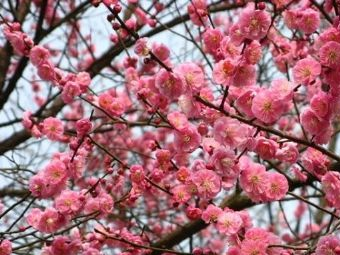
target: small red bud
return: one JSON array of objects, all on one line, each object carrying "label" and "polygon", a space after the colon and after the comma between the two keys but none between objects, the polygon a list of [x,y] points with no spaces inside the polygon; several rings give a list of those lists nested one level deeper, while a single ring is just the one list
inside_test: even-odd
[{"label": "small red bud", "polygon": [[161,123],[162,120],[159,118],[158,118],[154,120],[155,124],[157,124],[157,125]]},{"label": "small red bud", "polygon": [[173,207],[177,208],[179,205],[179,203],[178,202],[174,202],[173,205]]},{"label": "small red bud", "polygon": [[214,170],[214,165],[210,164],[206,164],[206,168],[209,170]]},{"label": "small red bud", "polygon": [[112,22],[112,28],[115,30],[119,30],[121,26],[120,25],[118,22],[114,22],[113,24]]},{"label": "small red bud", "polygon": [[20,226],[19,229],[20,232],[24,232],[27,228],[28,227]]},{"label": "small red bud", "polygon": [[264,2],[260,2],[259,4],[258,2],[258,9],[261,10],[265,10],[266,8],[266,4]]},{"label": "small red bud", "polygon": [[92,197],[94,198],[98,196],[98,192],[94,190],[93,190],[90,192]]},{"label": "small red bud", "polygon": [[106,170],[107,174],[111,175],[112,173],[113,175],[113,168],[109,168]]},{"label": "small red bud", "polygon": [[202,255],[203,253],[203,252],[202,248],[194,248],[193,253],[193,255]]},{"label": "small red bud", "polygon": [[116,14],[119,14],[121,12],[122,8],[123,7],[119,4],[116,4],[113,9]]},{"label": "small red bud", "polygon": [[151,62],[151,58],[146,58],[143,60],[144,64],[149,64]]},{"label": "small red bud", "polygon": [[113,14],[109,14],[108,16],[107,14],[107,20],[110,22],[114,20],[115,18]]},{"label": "small red bud", "polygon": [[208,128],[206,124],[202,123],[200,124],[199,124],[198,128],[198,132],[203,136],[205,136],[208,132]]},{"label": "small red bud", "polygon": [[95,7],[98,7],[101,2],[101,0],[92,0],[91,4]]}]

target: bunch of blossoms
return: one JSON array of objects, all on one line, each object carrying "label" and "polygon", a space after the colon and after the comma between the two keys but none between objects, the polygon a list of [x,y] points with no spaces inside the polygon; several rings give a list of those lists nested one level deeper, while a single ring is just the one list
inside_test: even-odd
[{"label": "bunch of blossoms", "polygon": [[318,28],[320,24],[320,17],[319,12],[311,8],[306,4],[306,6],[302,6],[298,8],[287,10],[283,13],[285,23],[287,27],[291,29],[295,29],[299,30],[308,35],[314,33]]},{"label": "bunch of blossoms", "polygon": [[[252,133],[251,129],[237,121],[230,118],[216,116],[213,121],[214,127],[212,134],[218,143],[218,149],[211,151],[213,154],[210,165],[201,164],[191,170],[180,168],[178,180],[183,183],[171,189],[174,196],[174,201],[181,204],[188,202],[192,194],[197,194],[206,199],[215,197],[220,188],[219,179],[224,178],[225,186],[231,188],[237,180],[241,169],[236,165],[235,154],[231,149],[253,149],[265,159],[271,159],[275,157],[287,158],[288,162],[294,163],[298,156],[298,150],[292,145],[285,145],[295,151],[291,154],[287,153],[288,149],[279,149],[272,140],[262,138],[255,141],[253,146],[247,145],[249,139],[243,133]],[[203,37],[206,46],[205,50],[216,58],[218,53],[216,49],[221,49],[220,52],[224,53],[224,59],[216,64],[214,70],[214,80],[226,86],[240,86],[251,87],[255,85],[255,64],[261,59],[261,48],[258,42],[245,43],[245,54],[241,54],[240,45],[233,37],[226,36],[223,38],[222,32],[218,29],[207,29]],[[290,105],[286,102],[292,99],[293,93],[293,85],[284,78],[273,82],[272,89],[264,90],[259,93],[255,89],[251,99],[257,94],[254,104],[250,101],[249,113],[266,123],[272,123],[278,120],[283,113],[289,110]],[[241,176],[245,191],[248,190],[248,194],[254,201],[273,201],[283,198],[288,190],[288,182],[283,175],[276,173],[267,173],[263,165],[259,179],[259,187],[266,183],[266,187],[252,193],[252,184],[247,182],[247,166]],[[187,119],[192,114],[182,109],[183,113],[173,112],[167,115],[167,119],[175,130],[175,138],[174,143],[179,151],[190,153],[197,149],[201,136]],[[171,101],[176,101],[180,104],[181,100],[192,86],[183,86],[183,78],[187,81],[193,79],[188,75],[183,77],[183,73],[178,73],[176,67],[173,73],[163,69],[156,75],[155,86],[148,87]],[[243,30],[243,39],[258,40],[265,37],[270,24],[269,14],[262,10],[253,10],[254,6],[250,6],[242,15],[242,23],[250,28]],[[142,38],[137,41],[135,52],[141,57],[148,56],[152,51],[146,39]],[[145,89],[142,95],[147,99],[151,98]],[[251,27],[250,22],[259,22],[258,27]],[[206,93],[203,88],[197,88],[196,93]],[[138,81],[137,85],[145,86],[145,82]],[[255,173],[255,170],[249,167],[251,173]],[[191,89],[189,96],[196,92]],[[134,85],[139,78],[134,77]],[[137,178],[139,183],[144,178]],[[257,180],[257,176],[249,179]],[[216,162],[222,162],[215,167]],[[238,104],[243,106],[240,99]],[[245,112],[248,107],[244,105]],[[206,131],[201,135],[207,135]],[[208,170],[207,167],[212,169],[215,171]]]},{"label": "bunch of blossoms", "polygon": [[[24,33],[20,31],[20,25],[16,23],[10,24],[9,23],[4,26],[4,33],[6,38],[10,41],[12,46],[17,53],[23,55],[28,56],[32,64],[37,68],[37,72],[40,78],[46,81],[52,82],[53,85],[57,85],[62,91],[62,97],[65,103],[69,103],[72,102],[74,97],[86,92],[91,80],[89,73],[81,72],[76,75],[72,74],[63,75],[61,71],[53,65],[50,59],[50,53],[47,49],[42,46],[38,45],[34,46],[32,40]],[[19,40],[15,40],[16,37],[23,38]]]},{"label": "bunch of blossoms", "polygon": [[[52,83],[52,85],[57,85],[62,92],[61,97],[65,103],[71,103],[76,96],[86,92],[91,82],[91,79],[88,73],[84,72],[80,72],[76,74],[69,73],[65,75],[57,68],[53,64],[50,59],[51,54],[47,49],[39,45],[34,46],[33,41],[24,33],[20,31],[20,25],[17,23],[6,23],[4,26],[4,35],[10,42],[16,53],[20,55],[24,55],[28,57],[33,65],[37,68],[37,73],[41,79]],[[23,123],[24,127],[31,131],[32,135],[39,138],[43,135],[46,135],[48,139],[55,141],[62,141],[64,137],[63,135],[64,129],[62,122],[58,119],[53,117],[46,118],[40,123],[36,120],[30,111],[26,111],[23,116]]]},{"label": "bunch of blossoms", "polygon": [[[234,28],[230,26],[229,35],[223,35],[222,31],[217,28],[213,29],[208,28],[203,36],[206,52],[212,54],[218,62],[214,67],[213,76],[215,82],[224,86],[229,87],[234,91],[240,86],[241,94],[238,91],[237,105],[240,110],[249,117],[255,117],[267,124],[271,124],[278,120],[282,115],[291,109],[291,100],[293,96],[294,85],[285,79],[278,79],[273,81],[269,89],[264,89],[260,90],[255,86],[256,80],[256,70],[255,66],[261,58],[261,44],[257,41],[265,37],[268,31],[270,24],[270,15],[264,10],[254,10],[254,6],[250,5],[240,14],[240,21],[238,25],[247,28],[239,32],[237,39],[233,37]],[[244,45],[241,47],[242,41]]]},{"label": "bunch of blossoms", "polygon": [[306,171],[319,179],[320,179],[329,171],[330,163],[329,159],[323,154],[320,152],[312,148],[308,148],[303,154],[301,157],[301,161]]},{"label": "bunch of blossoms", "polygon": [[246,255],[259,254],[263,255],[268,254],[285,254],[283,248],[277,247],[270,247],[270,245],[280,245],[282,241],[281,242],[280,238],[272,233],[260,228],[253,227],[246,230],[245,235],[244,233],[244,238],[235,245],[228,249],[227,254],[230,255],[239,254]]},{"label": "bunch of blossoms", "polygon": [[[205,86],[204,73],[201,67],[194,63],[183,63],[176,66],[173,71],[168,69],[171,64],[169,57],[169,50],[165,45],[161,44],[153,43],[151,48],[148,44],[150,44],[146,38],[141,38],[137,40],[135,47],[135,53],[141,57],[147,57],[154,56],[168,66],[167,68],[163,68],[156,73],[155,76],[151,76],[147,78],[137,74],[136,70],[131,67],[128,70],[128,74],[133,73],[132,81],[128,77],[128,80],[134,91],[138,91],[138,97],[142,99],[147,99],[151,102],[155,102],[156,106],[161,102],[169,103],[174,101],[178,101],[178,103],[183,105],[182,111],[187,112],[185,104],[189,104],[188,100],[191,100],[192,95],[196,94]],[[151,71],[155,72],[154,67]]]},{"label": "bunch of blossoms", "polygon": [[[332,26],[328,27],[317,36],[314,44],[309,46],[307,41],[302,40],[297,43],[289,44],[283,37],[277,34],[271,35],[273,40],[278,41],[278,47],[275,47],[277,62],[279,70],[283,72],[288,72],[287,67],[292,66],[294,82],[298,85],[304,85],[308,92],[311,96],[309,105],[301,112],[300,117],[303,127],[307,133],[316,143],[325,144],[329,142],[333,130],[332,121],[337,113],[338,108],[339,88],[338,84],[339,76],[339,68],[337,59],[339,58],[339,31],[337,28],[337,22]],[[284,11],[285,22],[288,28],[302,30],[308,39],[320,26],[320,19],[318,10],[313,9],[307,2],[291,6],[293,7]],[[309,56],[306,55],[309,50]]]},{"label": "bunch of blossoms", "polygon": [[70,236],[59,236],[55,237],[51,244],[48,246],[44,246],[42,250],[42,254],[47,255],[55,255],[71,253],[71,254],[75,254],[79,253],[82,249],[82,242],[80,238],[80,233],[77,231],[73,230]]},{"label": "bunch of blossoms", "polygon": [[236,212],[227,207],[222,210],[222,209],[216,206],[210,204],[206,208],[202,213],[201,217],[204,222],[208,224],[213,223],[219,232],[221,234],[226,236],[230,238],[238,238],[237,235],[242,233],[246,230],[252,227],[252,224],[250,216],[246,211],[242,211]]},{"label": "bunch of blossoms", "polygon": [[[34,197],[41,198],[55,198],[55,206],[47,208],[44,212],[39,209],[32,209],[26,219],[29,224],[40,231],[46,233],[52,233],[66,225],[71,218],[75,216],[84,208],[84,213],[90,213],[99,212],[103,215],[107,214],[112,210],[113,204],[112,197],[104,191],[98,192],[97,199],[87,198],[79,192],[65,190],[69,179],[80,179],[84,160],[90,151],[85,142],[81,149],[79,141],[91,130],[91,123],[87,120],[81,120],[77,122],[76,129],[78,137],[78,141],[75,145],[69,144],[73,150],[68,153],[57,155],[44,169],[30,179],[29,189]],[[74,97],[86,92],[91,80],[89,74],[84,72],[62,76],[60,71],[49,61],[50,53],[46,48],[38,45],[33,47],[33,43],[29,43],[28,36],[18,30],[21,28],[15,23],[6,25],[4,32],[5,36],[11,43],[16,52],[23,55],[29,56],[32,64],[37,67],[39,76],[44,80],[49,81],[56,85],[62,90],[61,97],[65,103],[71,103]],[[49,139],[53,141],[64,141],[64,128],[62,123],[59,119],[52,117],[47,118],[38,124],[29,111],[24,114],[23,123],[24,127],[32,131],[32,134],[37,137],[44,135]],[[14,39],[22,36],[23,42],[27,41],[24,46],[17,40]],[[82,203],[86,200],[86,204]]]},{"label": "bunch of blossoms", "polygon": [[255,202],[263,202],[279,200],[285,197],[289,187],[288,182],[285,176],[279,173],[275,172],[267,172],[264,165],[258,164],[253,162],[247,158],[242,158],[241,170],[240,179],[240,185],[245,193]]},{"label": "bunch of blossoms", "polygon": [[187,10],[191,20],[195,25],[202,26],[207,22],[208,18],[208,13],[207,4],[206,0],[193,0],[189,5],[188,3]]},{"label": "bunch of blossoms", "polygon": [[333,235],[327,235],[321,237],[318,242],[317,245],[315,252],[316,255],[337,254],[335,255],[340,254],[340,241],[338,237]]}]

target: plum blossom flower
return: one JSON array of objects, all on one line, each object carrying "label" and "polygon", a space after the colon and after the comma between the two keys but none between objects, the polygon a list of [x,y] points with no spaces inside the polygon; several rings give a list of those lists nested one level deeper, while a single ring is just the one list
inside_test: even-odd
[{"label": "plum blossom flower", "polygon": [[294,90],[293,83],[284,78],[280,78],[278,79],[274,79],[271,84],[271,88],[273,92],[274,90],[275,95],[276,95],[281,99],[285,101],[290,101],[293,97],[293,92]]},{"label": "plum blossom flower", "polygon": [[317,78],[321,73],[321,66],[319,62],[314,59],[310,57],[308,57],[298,61],[295,65],[293,69],[293,76],[295,83],[300,84],[307,85],[309,84]]},{"label": "plum blossom flower", "polygon": [[215,121],[213,133],[215,140],[224,145],[233,149],[242,145],[246,142],[246,138],[245,134],[247,134],[247,128],[238,121],[237,120],[226,117],[221,117]]},{"label": "plum blossom flower", "polygon": [[239,46],[243,42],[245,38],[242,32],[241,31],[240,27],[238,23],[234,24],[229,28],[229,35],[231,40],[235,45]]},{"label": "plum blossom flower", "polygon": [[12,254],[12,244],[9,240],[5,239],[3,240],[1,240],[0,247],[0,255],[8,255]]},{"label": "plum blossom flower", "polygon": [[232,235],[237,233],[240,229],[242,227],[242,223],[243,223],[241,218],[238,214],[238,213],[230,211],[229,212],[223,211],[225,212],[220,213],[217,219],[217,228],[220,233],[228,235]]},{"label": "plum blossom flower", "polygon": [[179,130],[180,131],[175,131],[175,136],[174,143],[176,146],[178,150],[190,153],[197,149],[199,147],[201,139],[201,135],[198,133],[197,128],[193,125],[186,125],[186,126]]},{"label": "plum blossom flower", "polygon": [[306,9],[298,12],[298,18],[297,20],[298,28],[304,32],[306,34],[311,34],[316,31],[320,24],[320,17],[319,12],[312,9],[312,8],[308,8]]},{"label": "plum blossom flower", "polygon": [[64,131],[63,123],[58,119],[53,117],[49,117],[43,120],[43,127],[42,131],[47,137],[48,138],[53,141],[56,141],[62,138]]},{"label": "plum blossom flower", "polygon": [[162,69],[157,73],[155,83],[156,81],[156,86],[159,90],[161,94],[168,98],[173,100],[176,99],[185,92],[183,77],[176,73],[171,73],[164,69]]},{"label": "plum blossom flower", "polygon": [[262,49],[261,44],[257,41],[252,41],[246,48],[244,52],[244,56],[247,63],[248,64],[253,65],[257,64],[260,60],[262,55]]},{"label": "plum blossom flower", "polygon": [[213,165],[219,174],[223,175],[227,174],[231,174],[235,171],[232,170],[236,163],[236,159],[235,152],[223,146],[220,147],[214,150],[213,154],[209,160],[209,164]]},{"label": "plum blossom flower", "polygon": [[84,93],[86,92],[91,82],[91,78],[89,73],[85,72],[78,72],[75,78],[75,82],[77,83],[79,87],[81,92]]},{"label": "plum blossom flower", "polygon": [[301,9],[296,9],[292,10],[290,9],[285,11],[283,15],[285,23],[286,24],[288,28],[301,30],[303,32],[308,35],[314,33],[318,28],[320,24],[320,19],[319,12],[316,11],[311,8],[302,9],[300,8]]},{"label": "plum blossom flower", "polygon": [[125,112],[126,105],[124,100],[123,97],[115,97],[113,96],[109,93],[105,92],[105,93],[100,94],[98,100],[100,108],[101,107],[109,113],[113,115],[114,116],[119,116]]},{"label": "plum blossom flower", "polygon": [[319,51],[320,61],[321,64],[328,67],[335,69],[339,68],[340,66],[340,44],[339,42],[331,41],[323,45]]},{"label": "plum blossom flower", "polygon": [[279,173],[274,172],[272,173],[267,173],[267,178],[265,189],[265,195],[267,200],[272,201],[279,200],[283,198],[286,194],[288,191],[289,185],[288,187],[288,182],[285,176]]},{"label": "plum blossom flower", "polygon": [[262,159],[269,160],[274,158],[277,150],[278,148],[278,144],[272,140],[264,137],[258,137],[260,138],[256,139],[256,144],[254,149],[255,151]]},{"label": "plum blossom flower", "polygon": [[15,23],[6,23],[6,24],[3,30],[5,36],[8,41],[9,41],[13,48],[15,53],[22,56],[23,55],[28,55],[30,50],[33,46],[34,44],[33,40],[24,33],[20,31],[21,29],[21,25],[17,22],[13,22]]},{"label": "plum blossom flower", "polygon": [[312,135],[317,135],[324,131],[329,125],[329,121],[319,118],[315,112],[311,109],[310,108],[306,108],[301,114],[300,119],[301,119],[301,123],[305,130]]},{"label": "plum blossom flower", "polygon": [[278,7],[276,8],[281,8],[285,6],[285,5],[289,3],[289,0],[272,0],[272,2]]},{"label": "plum blossom flower", "polygon": [[254,115],[251,109],[252,107],[252,101],[256,94],[254,90],[252,89],[248,89],[250,90],[245,90],[245,92],[243,93],[237,98],[236,103],[237,108],[243,113],[252,118]]},{"label": "plum blossom flower", "polygon": [[257,202],[262,200],[264,195],[265,190],[265,186],[267,179],[266,170],[264,166],[256,163],[249,163],[247,167],[241,170],[240,179],[239,177],[241,187],[245,192],[253,201]]},{"label": "plum blossom flower", "polygon": [[248,39],[255,40],[259,40],[266,36],[267,33],[271,23],[271,19],[269,13],[263,10],[252,10],[251,8],[247,8],[242,12],[239,20],[239,24],[240,30],[244,37]]},{"label": "plum blossom flower", "polygon": [[51,245],[43,247],[42,253],[41,254],[47,255],[51,255],[74,254],[78,254],[81,248],[82,248],[82,244],[80,238],[73,238],[65,236],[56,236],[53,240]]},{"label": "plum blossom flower", "polygon": [[33,196],[40,198],[46,198],[51,196],[55,194],[53,189],[50,188],[47,181],[42,174],[38,174],[31,177],[29,183],[29,189]]},{"label": "plum blossom flower", "polygon": [[192,206],[188,206],[186,210],[186,214],[189,219],[196,220],[200,218],[202,213],[202,210],[199,208]]},{"label": "plum blossom flower", "polygon": [[84,211],[85,213],[89,213],[100,212],[102,217],[103,216],[104,216],[110,213],[111,213],[112,210],[114,205],[114,200],[113,202],[112,196],[107,193],[103,191],[99,193],[97,197],[90,197],[86,199],[86,203],[84,207]]},{"label": "plum blossom flower", "polygon": [[299,156],[299,152],[295,143],[289,142],[285,143],[284,144],[284,145],[276,151],[275,159],[276,158],[283,162],[292,163],[290,164],[296,163],[297,160]]},{"label": "plum blossom flower", "polygon": [[181,130],[187,126],[188,124],[189,126],[189,122],[187,118],[184,114],[177,111],[176,111],[169,113],[167,116],[167,118],[172,126],[174,126],[177,130]]},{"label": "plum blossom flower", "polygon": [[28,111],[25,111],[23,114],[23,116],[22,123],[25,128],[29,130],[33,127],[33,123],[31,119],[32,115],[32,112]]},{"label": "plum blossom flower", "polygon": [[326,29],[321,33],[317,39],[316,43],[316,47],[319,49],[323,46],[328,42],[333,41],[339,43],[340,43],[340,31],[336,28],[332,26],[330,26],[330,27]]},{"label": "plum blossom flower", "polygon": [[283,113],[284,107],[283,108],[283,103],[279,96],[279,93],[273,93],[274,91],[267,89],[268,90],[263,90],[256,94],[252,101],[252,111],[255,117],[265,123],[272,123],[278,120]]},{"label": "plum blossom flower", "polygon": [[312,97],[312,98],[310,102],[310,106],[312,110],[319,119],[325,118],[330,112],[330,101],[331,99],[329,95],[325,93],[321,92],[316,94]]},{"label": "plum blossom flower", "polygon": [[176,202],[180,204],[181,204],[185,203],[191,199],[191,194],[188,190],[187,186],[182,184],[174,187],[171,191],[173,195],[172,199]]},{"label": "plum blossom flower", "polygon": [[65,164],[61,161],[56,159],[52,161],[45,167],[45,168],[43,172],[44,176],[49,184],[54,185],[62,185],[66,180],[68,176],[67,177],[67,172]]},{"label": "plum blossom flower", "polygon": [[86,118],[85,119],[81,119],[76,122],[76,131],[78,136],[81,137],[85,135],[90,132],[92,128],[92,124],[90,120]]},{"label": "plum blossom flower", "polygon": [[178,104],[180,108],[185,115],[189,117],[196,117],[198,116],[201,109],[201,105],[194,101],[192,96],[187,94],[182,94],[178,99]]},{"label": "plum blossom flower", "polygon": [[132,181],[133,182],[138,184],[142,182],[144,180],[145,176],[143,167],[140,165],[132,165],[130,168],[130,177]]},{"label": "plum blossom flower", "polygon": [[33,65],[38,66],[42,64],[47,61],[50,56],[50,54],[48,50],[42,46],[38,45],[36,46],[34,46],[30,51],[30,60]]},{"label": "plum blossom flower", "polygon": [[55,200],[55,208],[61,213],[65,215],[75,215],[80,211],[83,206],[83,201],[82,196],[79,192],[70,190],[64,190]]},{"label": "plum blossom flower", "polygon": [[241,245],[241,254],[244,255],[254,255],[252,254],[261,255],[267,255],[266,248],[267,250],[267,244],[265,243],[261,240],[244,240]]},{"label": "plum blossom flower", "polygon": [[308,147],[306,151],[303,154],[301,158],[302,163],[305,169],[310,173],[315,175],[319,177],[325,174],[328,170],[330,162],[328,158],[324,154],[317,150],[310,147]]},{"label": "plum blossom flower", "polygon": [[229,83],[235,73],[236,66],[234,61],[231,59],[227,58],[218,62],[214,67],[213,72],[213,78],[216,83],[225,85],[229,85]]},{"label": "plum blossom flower", "polygon": [[200,68],[197,64],[193,63],[184,63],[177,66],[174,71],[178,73],[182,76],[184,77],[185,83],[187,88],[193,93],[198,93],[200,90],[204,85],[204,74],[202,68]]},{"label": "plum blossom flower", "polygon": [[206,21],[207,21],[208,17],[208,13],[206,0],[193,0],[187,7],[187,9],[190,19],[194,24],[199,26],[203,26]]},{"label": "plum blossom flower", "polygon": [[209,204],[207,208],[203,211],[202,216],[202,220],[206,223],[208,224],[213,222],[213,223],[217,222],[217,220],[220,214],[223,213],[223,210],[215,205]]},{"label": "plum blossom flower", "polygon": [[43,62],[38,66],[38,68],[37,72],[40,78],[44,80],[54,82],[56,79],[56,73],[54,65],[48,60],[47,60]]},{"label": "plum blossom flower", "polygon": [[181,166],[177,172],[176,171],[176,176],[177,180],[179,180],[181,182],[185,182],[189,176],[190,174],[190,172],[188,168],[183,166],[182,167]]},{"label": "plum blossom flower", "polygon": [[161,61],[165,61],[169,58],[170,54],[170,51],[168,47],[162,43],[156,43],[156,42],[152,44],[152,53],[158,57]]},{"label": "plum blossom flower", "polygon": [[150,49],[150,47],[148,45],[148,39],[146,38],[139,38],[136,42],[134,50],[135,53],[140,56],[145,56],[149,55]]},{"label": "plum blossom flower", "polygon": [[[226,58],[230,58],[232,59],[237,57],[240,55],[241,51],[240,47],[233,42],[229,36],[224,36],[220,44],[220,49],[219,49],[222,53],[225,59]],[[245,57],[248,59],[250,59],[250,52],[248,51],[249,54],[246,53],[246,50],[245,53]]]},{"label": "plum blossom flower", "polygon": [[54,208],[52,207],[48,207],[45,211],[41,211],[40,209],[35,208],[30,211],[27,216],[26,219],[29,225],[43,233],[53,233],[55,232],[62,227],[67,224],[67,219]]},{"label": "plum blossom flower", "polygon": [[222,41],[223,37],[223,35],[219,28],[212,29],[214,28],[209,28],[204,32],[203,36],[203,40],[205,48],[205,50],[209,53],[213,54],[216,53],[217,49],[219,49],[221,41]]},{"label": "plum blossom flower", "polygon": [[199,196],[206,199],[211,199],[213,198],[220,192],[221,188],[221,180],[219,176],[214,172],[210,170],[204,169],[202,169],[192,174],[191,178],[190,178],[192,182],[196,185]]},{"label": "plum blossom flower", "polygon": [[298,12],[299,11],[295,10],[288,9],[284,11],[283,15],[284,21],[287,27],[291,29],[297,29],[299,28],[298,19]]},{"label": "plum blossom flower", "polygon": [[75,97],[80,95],[81,93],[81,91],[79,85],[75,82],[71,81],[68,81],[63,87],[63,88],[62,92],[61,97],[65,103],[68,103],[66,104],[73,102],[73,101]]},{"label": "plum blossom flower", "polygon": [[245,87],[255,85],[256,81],[256,70],[254,65],[247,64],[244,63],[238,64],[235,69],[235,73],[232,80],[231,84],[236,87]]}]

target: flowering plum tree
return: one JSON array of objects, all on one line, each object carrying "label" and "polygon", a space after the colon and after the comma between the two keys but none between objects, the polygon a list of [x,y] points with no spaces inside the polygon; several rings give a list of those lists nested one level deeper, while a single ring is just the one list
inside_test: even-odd
[{"label": "flowering plum tree", "polygon": [[112,0],[5,0],[0,2],[0,200],[0,255],[18,254],[73,255],[120,254],[124,255],[169,254],[284,255],[295,254],[340,255],[340,157],[337,153],[340,116],[340,0]]}]

